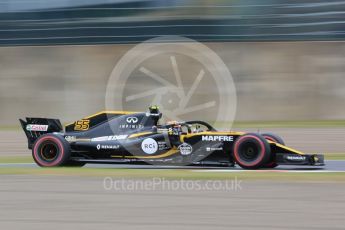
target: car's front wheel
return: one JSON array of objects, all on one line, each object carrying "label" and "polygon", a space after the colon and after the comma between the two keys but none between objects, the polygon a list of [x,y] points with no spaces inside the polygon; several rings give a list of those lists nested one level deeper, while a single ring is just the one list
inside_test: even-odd
[{"label": "car's front wheel", "polygon": [[[272,133],[265,133],[261,135],[267,140],[275,142],[279,144],[285,145],[284,141],[283,140],[280,136],[277,135]],[[274,168],[278,166],[278,165],[275,161],[275,157],[272,155],[270,160],[269,161],[264,167],[265,168]]]},{"label": "car's front wheel", "polygon": [[233,155],[236,162],[239,165],[243,168],[250,169],[255,169],[260,168],[265,166],[268,162],[271,157],[271,151],[270,146],[266,139],[262,136],[258,134],[250,133],[238,137],[234,144],[233,151]]},{"label": "car's front wheel", "polygon": [[46,134],[39,137],[35,142],[32,149],[32,153],[34,160],[39,166],[44,167],[51,167],[62,166],[68,162],[71,154],[70,146],[68,142],[61,136],[56,134]]}]

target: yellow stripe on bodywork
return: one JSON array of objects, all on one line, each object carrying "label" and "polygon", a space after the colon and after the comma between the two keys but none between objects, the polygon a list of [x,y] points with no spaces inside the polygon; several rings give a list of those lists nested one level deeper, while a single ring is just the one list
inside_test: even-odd
[{"label": "yellow stripe on bodywork", "polygon": [[77,139],[73,142],[91,142],[91,139],[89,138],[79,138],[81,139]]},{"label": "yellow stripe on bodywork", "polygon": [[123,156],[125,157],[113,155],[110,157],[117,158],[129,158],[134,159],[132,158],[143,159],[157,159],[167,157],[175,154],[179,152],[177,149],[172,149],[170,150],[165,153],[159,155],[149,156]]},{"label": "yellow stripe on bodywork", "polygon": [[306,155],[302,152],[294,149],[281,144],[269,141],[270,143],[274,143],[276,146],[289,151],[300,155]]},{"label": "yellow stripe on bodywork", "polygon": [[142,136],[150,134],[152,134],[152,132],[143,132],[139,133],[132,134],[127,138],[133,138]]},{"label": "yellow stripe on bodywork", "polygon": [[[140,112],[126,111],[103,111],[96,113],[89,116],[85,117],[79,120],[89,119],[97,116],[103,114],[118,114],[125,115],[138,113]],[[75,121],[70,123],[69,123],[64,126],[68,126],[71,125],[75,123]]]}]

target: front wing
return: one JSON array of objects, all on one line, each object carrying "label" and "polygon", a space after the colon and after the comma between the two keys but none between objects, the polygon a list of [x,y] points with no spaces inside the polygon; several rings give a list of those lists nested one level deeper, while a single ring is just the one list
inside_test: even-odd
[{"label": "front wing", "polygon": [[320,154],[304,154],[302,155],[298,154],[280,153],[276,153],[276,163],[279,165],[307,165],[320,166],[324,165],[324,156]]}]

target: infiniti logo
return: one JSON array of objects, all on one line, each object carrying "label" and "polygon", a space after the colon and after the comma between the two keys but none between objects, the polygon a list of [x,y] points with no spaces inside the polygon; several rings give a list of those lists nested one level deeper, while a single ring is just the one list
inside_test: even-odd
[{"label": "infiniti logo", "polygon": [[134,124],[138,122],[138,118],[136,117],[127,117],[126,120],[127,124],[128,123]]}]

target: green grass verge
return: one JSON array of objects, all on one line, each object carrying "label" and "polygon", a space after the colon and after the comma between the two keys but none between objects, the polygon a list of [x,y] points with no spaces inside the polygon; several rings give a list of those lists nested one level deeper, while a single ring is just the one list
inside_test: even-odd
[{"label": "green grass verge", "polygon": [[33,159],[31,155],[27,155],[29,156],[0,156],[0,163],[32,163],[34,162]]},{"label": "green grass verge", "polygon": [[325,154],[325,159],[328,160],[345,160],[345,153],[325,153],[324,156]]}]

